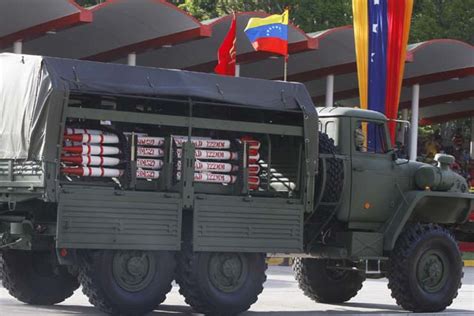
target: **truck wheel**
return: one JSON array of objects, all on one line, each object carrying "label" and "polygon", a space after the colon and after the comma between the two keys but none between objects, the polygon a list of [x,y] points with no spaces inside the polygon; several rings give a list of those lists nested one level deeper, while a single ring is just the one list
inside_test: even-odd
[{"label": "truck wheel", "polygon": [[3,285],[13,297],[24,303],[36,305],[51,305],[59,303],[70,297],[79,286],[77,278],[70,274],[65,266],[61,266],[57,264],[56,259],[52,253],[48,252],[14,251],[8,251],[0,252],[0,272]]},{"label": "truck wheel", "polygon": [[365,277],[363,273],[356,271],[341,270],[328,268],[328,266],[337,264],[337,260],[306,258],[295,258],[293,265],[293,269],[295,273],[295,277],[301,290],[303,290],[304,294],[313,300],[320,303],[341,303],[349,300],[356,295],[361,288]]},{"label": "truck wheel", "polygon": [[463,261],[455,239],[447,229],[435,224],[416,224],[409,227],[400,235],[392,252],[388,272],[388,286],[398,305],[413,312],[436,312],[441,311],[451,304],[456,296],[461,285]]},{"label": "truck wheel", "polygon": [[265,271],[267,267],[264,254],[256,253],[211,253],[207,252],[197,253],[183,251],[179,258],[178,267],[177,282],[180,286],[180,293],[185,297],[185,301],[196,311],[208,315],[234,315],[249,309],[251,305],[257,301],[257,297],[263,291],[263,284],[266,280]]},{"label": "truck wheel", "polygon": [[115,315],[140,315],[148,313],[165,300],[166,294],[170,291],[175,269],[175,262],[174,255],[169,252],[164,252],[121,250],[114,251],[104,250],[85,254],[82,259],[79,275],[79,279],[85,295],[89,298],[89,302],[104,312]]}]

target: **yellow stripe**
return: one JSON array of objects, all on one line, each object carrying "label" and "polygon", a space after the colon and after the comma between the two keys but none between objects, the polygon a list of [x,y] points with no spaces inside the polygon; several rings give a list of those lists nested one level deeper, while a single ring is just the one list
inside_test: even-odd
[{"label": "yellow stripe", "polygon": [[284,10],[286,11],[283,14],[279,15],[272,15],[265,18],[250,18],[246,27],[245,30],[266,25],[279,23],[280,24],[284,24],[288,25],[288,10]]},{"label": "yellow stripe", "polygon": [[464,260],[464,266],[467,267],[474,267],[474,260]]},{"label": "yellow stripe", "polygon": [[368,78],[368,6],[366,0],[352,0],[353,10],[354,32],[357,66],[357,71],[359,87],[360,105],[361,109],[367,109],[368,105],[368,82],[367,84]]}]

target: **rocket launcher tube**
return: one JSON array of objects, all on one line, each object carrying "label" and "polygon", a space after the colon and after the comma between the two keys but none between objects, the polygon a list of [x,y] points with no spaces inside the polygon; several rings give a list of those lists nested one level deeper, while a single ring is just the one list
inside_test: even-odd
[{"label": "rocket launcher tube", "polygon": [[137,161],[137,166],[138,168],[153,169],[161,169],[164,163],[163,164],[163,160],[158,159],[138,158]]},{"label": "rocket launcher tube", "polygon": [[63,149],[64,152],[69,153],[88,155],[115,155],[120,153],[120,151],[118,147],[105,146],[99,145],[84,145],[80,146],[64,146]]},{"label": "rocket launcher tube", "polygon": [[122,175],[123,174],[123,170],[117,169],[97,167],[72,167],[68,168],[61,168],[61,173],[71,175],[81,176],[102,177],[118,177]]},{"label": "rocket launcher tube", "polygon": [[140,157],[151,157],[153,158],[164,157],[164,150],[159,148],[150,147],[146,147],[138,146],[137,149],[137,156]]},{"label": "rocket launcher tube", "polygon": [[63,139],[74,142],[86,143],[95,144],[118,144],[119,140],[118,136],[114,135],[106,135],[102,134],[96,135],[90,134],[84,133],[86,134],[75,134],[65,135]]},{"label": "rocket launcher tube", "polygon": [[71,163],[79,165],[90,166],[115,166],[119,164],[120,163],[120,159],[112,157],[93,156],[83,155],[74,155],[70,156],[62,156],[61,158],[61,162]]}]

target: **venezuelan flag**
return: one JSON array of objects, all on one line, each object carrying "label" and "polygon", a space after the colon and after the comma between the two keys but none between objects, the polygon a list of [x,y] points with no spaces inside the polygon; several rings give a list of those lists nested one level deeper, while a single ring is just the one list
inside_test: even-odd
[{"label": "venezuelan flag", "polygon": [[[359,88],[360,102],[361,108],[375,110],[386,114],[389,119],[396,119],[398,114],[398,107],[404,70],[405,57],[413,5],[414,0],[352,0],[354,21],[354,31]],[[395,135],[395,122],[389,125],[391,136],[393,142]]]},{"label": "venezuelan flag", "polygon": [[244,31],[252,44],[255,50],[260,51],[272,52],[286,56],[288,55],[288,19],[289,13],[287,9],[282,15],[272,15],[265,18],[250,18]]}]

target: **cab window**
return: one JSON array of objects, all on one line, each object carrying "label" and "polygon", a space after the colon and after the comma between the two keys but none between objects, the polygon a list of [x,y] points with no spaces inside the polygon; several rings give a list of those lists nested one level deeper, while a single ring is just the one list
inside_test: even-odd
[{"label": "cab window", "polygon": [[358,121],[355,128],[354,133],[354,142],[356,151],[360,152],[378,154],[385,154],[388,149],[386,137],[385,132],[386,134],[385,126],[383,123],[379,123],[367,121]]},{"label": "cab window", "polygon": [[337,121],[336,119],[332,119],[330,120],[320,120],[319,123],[319,131],[328,135],[328,137],[334,141],[334,144],[337,148],[338,144],[338,126]]}]

